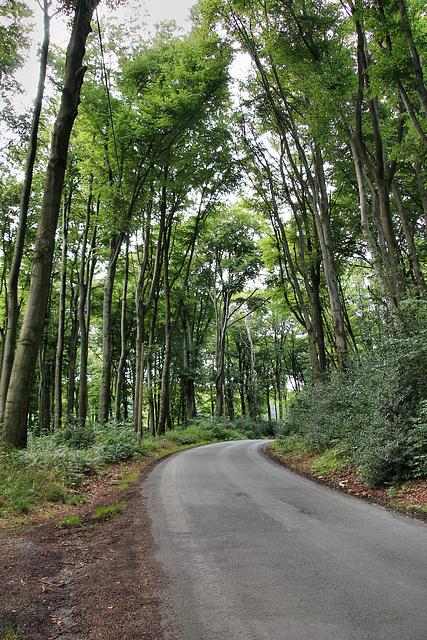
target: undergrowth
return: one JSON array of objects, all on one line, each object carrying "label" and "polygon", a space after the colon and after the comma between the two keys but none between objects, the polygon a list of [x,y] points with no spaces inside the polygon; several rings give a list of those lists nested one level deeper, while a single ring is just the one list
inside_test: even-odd
[{"label": "undergrowth", "polygon": [[[58,502],[73,504],[84,504],[85,496],[81,488],[82,482],[90,474],[104,472],[110,464],[129,459],[142,459],[153,453],[160,457],[164,451],[179,450],[181,447],[213,442],[242,439],[249,436],[229,426],[225,427],[221,422],[210,418],[200,418],[193,421],[185,428],[168,432],[162,437],[150,438],[146,436],[140,441],[135,433],[132,424],[112,422],[100,427],[92,423],[83,428],[77,423],[73,423],[50,435],[38,436],[29,433],[27,450],[12,450],[0,453],[0,517],[17,514],[28,514],[47,504]],[[125,488],[136,478],[124,476],[119,488]],[[64,522],[62,526],[78,526],[79,523]]]},{"label": "undergrowth", "polygon": [[427,337],[418,333],[416,337],[385,339],[373,350],[358,356],[357,360],[351,361],[345,374],[334,373],[327,382],[320,384],[307,385],[289,402],[278,446],[294,448],[297,452],[304,448],[319,455],[331,456],[331,451],[339,452],[339,459],[358,468],[359,477],[373,487],[388,483],[398,483],[427,475],[427,380],[425,373],[427,366]]}]

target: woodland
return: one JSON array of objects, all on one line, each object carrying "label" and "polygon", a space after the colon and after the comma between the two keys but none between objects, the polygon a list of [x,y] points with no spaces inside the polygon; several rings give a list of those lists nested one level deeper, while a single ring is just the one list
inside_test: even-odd
[{"label": "woodland", "polygon": [[[45,24],[37,95],[26,113],[17,113],[14,100],[20,89],[16,74],[26,55],[29,10],[24,0],[6,0],[0,8],[0,212],[1,236],[0,329],[1,347],[0,412],[2,456],[41,440],[93,442],[96,430],[118,433],[117,442],[155,438],[204,421],[223,435],[235,428],[242,437],[277,437],[277,447],[329,452],[333,459],[348,459],[372,486],[427,475],[427,82],[424,72],[427,49],[427,12],[423,0],[201,0],[193,7],[191,29],[185,33],[172,22],[160,23],[150,36],[136,25],[121,26],[97,13],[97,0],[41,0]],[[50,25],[58,12],[68,17],[68,51],[50,43]]]}]

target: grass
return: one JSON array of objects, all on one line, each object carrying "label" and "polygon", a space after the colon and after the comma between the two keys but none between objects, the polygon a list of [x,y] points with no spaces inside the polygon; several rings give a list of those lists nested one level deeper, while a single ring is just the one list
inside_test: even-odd
[{"label": "grass", "polygon": [[[27,450],[0,452],[0,520],[21,517],[50,509],[49,505],[60,503],[78,506],[87,502],[86,490],[89,474],[100,475],[107,472],[111,465],[125,460],[142,460],[152,455],[158,459],[173,452],[195,445],[205,443],[244,438],[241,433],[224,427],[211,419],[198,419],[189,428],[168,432],[165,437],[155,438],[146,437],[139,441],[132,425],[113,422],[102,427],[93,426],[83,429],[76,424],[50,435],[38,437],[29,435]],[[113,484],[118,484],[120,490],[124,490],[138,478],[138,470],[124,466],[121,477]],[[80,522],[74,522],[71,517],[59,523],[58,526],[79,526]],[[101,516],[114,517],[112,512]]]},{"label": "grass", "polygon": [[0,640],[19,640],[21,639],[21,635],[19,629],[15,630],[13,628],[6,625],[3,630],[0,630]]},{"label": "grass", "polygon": [[308,469],[317,475],[337,474],[345,467],[347,463],[341,456],[340,452],[336,448],[331,448],[317,456],[308,464]]},{"label": "grass", "polygon": [[114,504],[100,507],[95,510],[94,514],[95,518],[103,520],[108,520],[113,518],[117,516],[118,512],[124,510],[126,506],[124,502]]},{"label": "grass", "polygon": [[280,456],[286,454],[291,454],[293,458],[297,461],[312,453],[312,449],[301,435],[297,434],[292,434],[290,435],[281,437],[270,445],[273,452]]},{"label": "grass", "polygon": [[71,515],[57,522],[57,526],[60,528],[71,528],[80,527],[82,524],[82,519],[78,516],[74,514]]}]

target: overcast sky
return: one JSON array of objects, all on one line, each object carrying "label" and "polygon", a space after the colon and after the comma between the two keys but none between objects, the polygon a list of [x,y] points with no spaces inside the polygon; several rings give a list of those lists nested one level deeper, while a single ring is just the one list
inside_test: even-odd
[{"label": "overcast sky", "polygon": [[[165,20],[175,20],[180,27],[187,29],[191,26],[188,19],[190,7],[195,4],[196,0],[127,0],[117,13],[121,20],[126,21],[129,16],[136,23],[145,23],[149,29],[157,22]],[[33,37],[34,45],[27,58],[27,62],[23,69],[18,73],[18,78],[26,93],[17,101],[24,105],[35,98],[39,68],[37,50],[41,43],[43,18],[41,10],[36,0],[28,0],[28,4],[34,12],[31,22],[34,26],[34,32]],[[61,18],[54,16],[51,23],[51,41],[65,48],[68,43],[70,30]],[[99,6],[99,14],[111,13],[107,8],[104,12],[102,1]]]}]

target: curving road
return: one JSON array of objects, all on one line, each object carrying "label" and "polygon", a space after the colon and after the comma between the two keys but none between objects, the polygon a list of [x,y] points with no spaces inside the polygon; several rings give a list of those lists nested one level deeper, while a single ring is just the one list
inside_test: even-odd
[{"label": "curving road", "polygon": [[157,545],[157,558],[163,566],[169,585],[172,630],[165,634],[172,640],[346,640],[427,640],[427,526],[320,486],[280,467],[265,457],[262,452],[265,441],[241,441],[209,445],[184,451],[167,459],[156,467],[144,484]]}]

